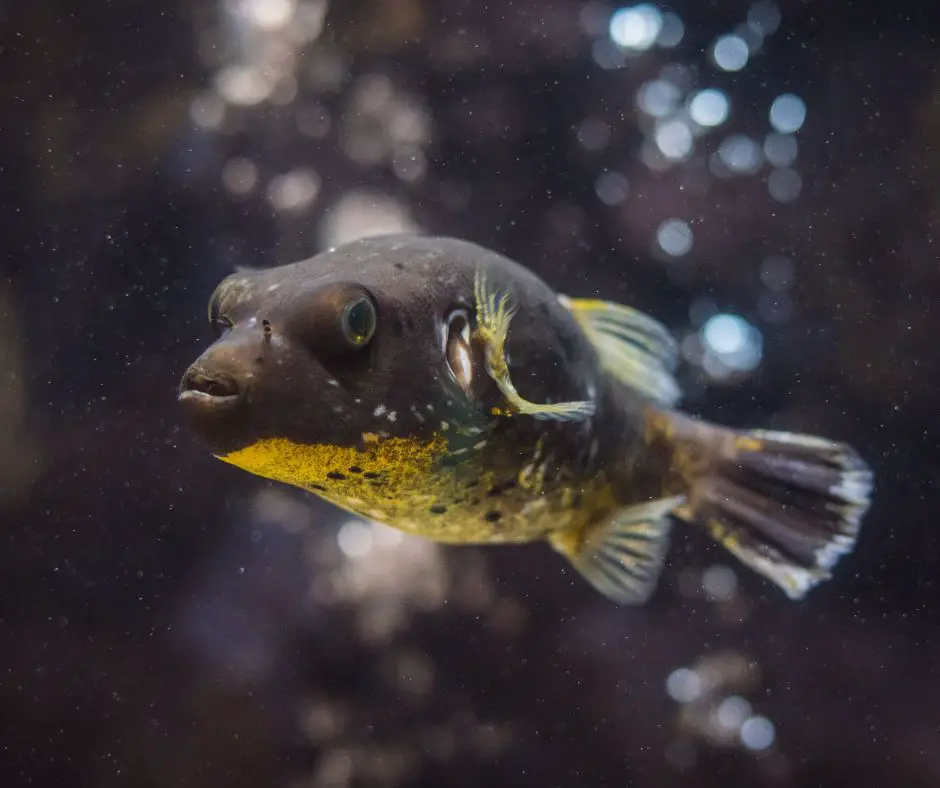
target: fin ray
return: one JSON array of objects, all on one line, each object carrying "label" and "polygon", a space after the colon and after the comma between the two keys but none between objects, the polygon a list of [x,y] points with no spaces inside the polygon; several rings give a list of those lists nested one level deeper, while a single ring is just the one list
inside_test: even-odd
[{"label": "fin ray", "polygon": [[598,352],[603,367],[622,382],[660,405],[671,406],[677,403],[681,395],[678,385],[673,375],[678,359],[678,349],[676,341],[665,327],[653,318],[633,308],[597,299],[574,299],[560,295],[559,300],[574,316]]},{"label": "fin ray", "polygon": [[[761,430],[741,431],[701,424],[697,428],[700,439],[719,447],[718,456],[697,472],[692,480],[688,502],[677,509],[676,516],[704,526],[711,536],[741,562],[782,589],[792,599],[801,599],[817,584],[829,579],[837,562],[853,550],[859,534],[861,519],[868,509],[873,487],[873,473],[851,446],[826,439],[792,433]],[[680,416],[670,416],[678,426]]]},{"label": "fin ray", "polygon": [[487,286],[485,275],[482,271],[477,271],[474,284],[477,318],[477,333],[485,343],[485,364],[487,372],[497,385],[508,403],[508,412],[529,415],[536,419],[556,421],[581,421],[593,415],[596,409],[594,403],[589,401],[577,401],[557,403],[535,403],[527,400],[518,393],[511,379],[505,348],[510,324],[515,312],[509,293],[498,294]]},{"label": "fin ray", "polygon": [[578,543],[565,534],[549,538],[555,549],[564,554],[579,573],[596,589],[616,603],[626,605],[638,605],[646,602],[654,589],[662,568],[669,542],[670,514],[684,499],[680,496],[662,499],[619,510],[606,521],[588,531],[584,539]]}]

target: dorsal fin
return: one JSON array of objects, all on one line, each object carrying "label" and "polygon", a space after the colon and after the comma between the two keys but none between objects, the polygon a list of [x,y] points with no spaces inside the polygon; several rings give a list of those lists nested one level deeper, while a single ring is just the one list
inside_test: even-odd
[{"label": "dorsal fin", "polygon": [[678,358],[677,343],[667,329],[654,319],[635,309],[611,302],[595,299],[573,299],[559,295],[560,301],[574,316],[598,352],[603,367],[623,383],[662,406],[671,407],[679,400],[681,393],[673,374]]}]

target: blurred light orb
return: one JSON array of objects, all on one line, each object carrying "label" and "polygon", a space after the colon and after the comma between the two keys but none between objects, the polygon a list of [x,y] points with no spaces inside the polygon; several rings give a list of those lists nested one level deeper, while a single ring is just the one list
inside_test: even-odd
[{"label": "blurred light orb", "polygon": [[693,145],[693,137],[690,129],[686,123],[681,120],[675,119],[658,124],[654,133],[654,138],[657,146],[664,156],[672,160],[683,160],[691,153]]},{"label": "blurred light orb", "polygon": [[778,28],[781,21],[781,14],[779,9],[775,3],[771,0],[759,0],[750,7],[747,16],[747,22],[749,26],[762,36],[768,36],[773,34]]},{"label": "blurred light orb", "polygon": [[745,40],[737,35],[730,34],[720,37],[715,43],[712,50],[712,58],[717,67],[725,71],[734,72],[744,69],[749,57],[749,49]]},{"label": "blurred light orb", "polygon": [[194,123],[204,129],[214,129],[220,127],[225,118],[225,105],[217,93],[209,92],[195,97],[190,104],[190,116]]},{"label": "blurred light orb", "polygon": [[577,131],[577,137],[580,144],[587,150],[594,152],[602,151],[607,145],[610,139],[611,133],[610,127],[602,119],[594,117],[588,117],[580,125]]},{"label": "blurred light orb", "polygon": [[[727,369],[742,372],[750,371],[758,367],[762,354],[762,337],[759,331],[748,323],[744,318],[733,314],[719,313],[708,319],[700,331],[701,340],[708,355]],[[712,364],[713,372],[716,367]]]},{"label": "blurred light orb", "polygon": [[258,169],[254,162],[246,158],[234,158],[226,162],[222,170],[222,180],[226,189],[234,195],[243,196],[251,192],[257,184],[258,178]]},{"label": "blurred light orb", "polygon": [[233,65],[220,70],[215,76],[214,80],[216,92],[227,102],[234,105],[249,106],[258,104],[264,100],[270,95],[271,87],[258,70],[253,67]]},{"label": "blurred light orb", "polygon": [[679,88],[674,84],[668,81],[659,79],[644,83],[637,92],[637,103],[641,110],[647,114],[656,117],[661,117],[671,114],[674,110],[681,96]]},{"label": "blurred light orb", "polygon": [[794,277],[794,267],[791,259],[779,254],[768,255],[761,265],[760,277],[763,284],[770,290],[777,292],[786,291],[792,286]]},{"label": "blurred light orb", "polygon": [[719,147],[718,154],[723,164],[731,171],[740,174],[753,174],[759,170],[763,162],[763,151],[756,141],[745,135],[735,134],[726,138]]},{"label": "blurred light orb", "polygon": [[773,744],[775,737],[775,730],[772,722],[764,716],[753,716],[746,720],[741,727],[739,735],[743,746],[747,749],[754,751],[765,750]]},{"label": "blurred light orb", "polygon": [[737,575],[730,567],[723,565],[714,565],[705,569],[702,576],[702,584],[707,596],[713,601],[727,601],[733,597],[737,589]]},{"label": "blurred light orb", "polygon": [[724,699],[718,706],[716,712],[716,717],[719,724],[727,730],[740,730],[743,725],[751,715],[751,704],[744,698],[733,695]]},{"label": "blurred light orb", "polygon": [[724,314],[718,314],[710,318],[702,328],[703,341],[710,350],[721,355],[729,355],[739,352],[746,346],[748,325],[744,319],[736,315]]},{"label": "blurred light orb", "polygon": [[657,231],[657,240],[664,253],[674,257],[679,257],[688,253],[693,245],[693,234],[689,225],[680,219],[672,218],[662,222]]},{"label": "blurred light orb", "polygon": [[282,28],[292,19],[295,9],[294,0],[242,0],[242,11],[249,20],[258,27],[265,30],[277,30]]},{"label": "blurred light orb", "polygon": [[796,137],[790,134],[783,134],[772,132],[766,136],[763,148],[765,157],[770,164],[776,167],[787,167],[793,164],[797,158],[798,146]]},{"label": "blurred light orb", "polygon": [[668,677],[666,683],[667,694],[676,702],[686,704],[695,700],[700,696],[702,689],[701,679],[695,671],[687,668],[680,668],[673,671]]},{"label": "blurred light orb", "polygon": [[681,41],[685,33],[684,24],[676,14],[669,12],[662,14],[662,23],[661,28],[655,43],[664,48],[671,48],[677,46]]},{"label": "blurred light orb", "polygon": [[612,206],[624,203],[629,193],[629,187],[627,179],[620,173],[616,172],[608,172],[600,175],[595,184],[595,191],[598,197],[605,205]]},{"label": "blurred light orb", "polygon": [[304,168],[299,168],[290,172],[272,178],[268,188],[268,199],[276,210],[290,212],[302,212],[308,209],[313,203],[319,191],[321,183],[319,176],[312,170]]},{"label": "blurred light orb", "polygon": [[802,188],[802,179],[798,172],[789,168],[779,168],[772,171],[768,178],[768,190],[771,196],[779,202],[784,203],[793,202],[799,195]]},{"label": "blurred light orb", "polygon": [[350,520],[341,526],[337,533],[337,542],[340,549],[347,558],[361,558],[369,554],[374,545],[373,529],[370,524],[357,520]]},{"label": "blurred light orb", "polygon": [[716,89],[706,89],[698,92],[689,103],[689,113],[692,120],[699,125],[705,127],[713,127],[721,124],[728,118],[730,107],[729,101],[724,92]]},{"label": "blurred light orb", "polygon": [[424,177],[427,169],[427,160],[422,150],[415,146],[406,146],[394,154],[392,161],[392,168],[397,177],[406,182],[415,182]]},{"label": "blurred light orb", "polygon": [[319,229],[319,244],[321,248],[330,248],[364,237],[405,232],[417,232],[421,229],[413,220],[406,206],[397,200],[380,192],[368,190],[354,190],[344,195],[324,213]]},{"label": "blurred light orb", "polygon": [[781,134],[793,134],[801,128],[806,118],[806,106],[804,101],[794,94],[784,94],[774,99],[769,112],[769,120],[774,129]]},{"label": "blurred light orb", "polygon": [[640,51],[648,49],[656,42],[663,25],[663,18],[661,12],[654,5],[645,3],[636,6],[622,8],[616,11],[611,17],[609,25],[609,36],[620,48]]},{"label": "blurred light orb", "polygon": [[610,9],[600,2],[590,2],[581,8],[579,15],[579,20],[584,31],[592,36],[600,36],[609,30]]}]

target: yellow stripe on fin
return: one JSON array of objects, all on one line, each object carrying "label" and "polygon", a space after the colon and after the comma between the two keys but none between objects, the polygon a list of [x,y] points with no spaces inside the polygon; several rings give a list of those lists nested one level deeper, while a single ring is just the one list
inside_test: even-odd
[{"label": "yellow stripe on fin", "polygon": [[554,548],[565,555],[579,573],[596,589],[616,603],[626,605],[637,605],[645,603],[653,592],[660,574],[668,547],[671,523],[670,513],[684,501],[681,495],[619,510],[607,521],[592,527],[583,540],[572,534],[563,532],[548,537]]},{"label": "yellow stripe on fin", "polygon": [[511,380],[505,349],[510,323],[515,312],[508,291],[498,296],[494,291],[488,290],[484,274],[479,270],[475,277],[475,294],[477,318],[476,334],[483,341],[485,348],[485,364],[487,372],[496,383],[508,404],[507,412],[528,415],[537,419],[560,421],[580,421],[595,413],[595,404],[589,401],[576,401],[553,404],[529,402],[519,394]]},{"label": "yellow stripe on fin", "polygon": [[677,343],[667,329],[657,321],[637,310],[618,304],[595,299],[575,299],[559,296],[560,303],[571,312],[598,352],[603,368],[623,383],[660,404],[669,408],[677,403],[681,394],[673,374],[678,358]]}]

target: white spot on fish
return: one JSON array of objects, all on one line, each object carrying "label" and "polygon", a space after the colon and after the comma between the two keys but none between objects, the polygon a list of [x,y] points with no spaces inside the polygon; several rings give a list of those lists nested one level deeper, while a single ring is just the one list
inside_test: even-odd
[{"label": "white spot on fish", "polygon": [[276,291],[279,287],[279,285],[277,284],[272,284],[267,287],[266,292],[268,293],[272,293]]},{"label": "white spot on fish", "polygon": [[428,412],[433,412],[434,410],[434,408],[432,404],[428,403],[425,407]]},{"label": "white spot on fish", "polygon": [[361,399],[359,398],[354,398],[353,402],[355,403],[353,404],[361,404]]},{"label": "white spot on fish", "polygon": [[481,449],[487,445],[487,440],[483,440],[476,443],[473,448],[478,450]]},{"label": "white spot on fish", "polygon": [[390,422],[395,422],[397,418],[397,414],[395,411],[391,411],[388,415],[387,417]]},{"label": "white spot on fish", "polygon": [[337,380],[330,378],[332,379],[328,379],[327,384],[336,387],[340,386]]},{"label": "white spot on fish", "polygon": [[375,408],[373,414],[375,417],[379,417],[383,415],[386,411],[386,405],[380,405]]}]

